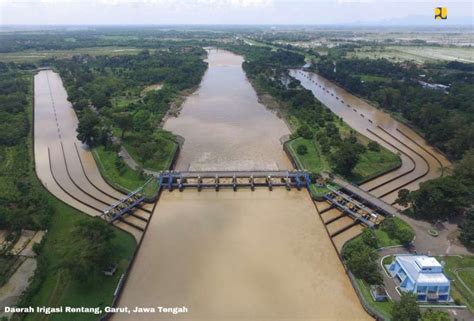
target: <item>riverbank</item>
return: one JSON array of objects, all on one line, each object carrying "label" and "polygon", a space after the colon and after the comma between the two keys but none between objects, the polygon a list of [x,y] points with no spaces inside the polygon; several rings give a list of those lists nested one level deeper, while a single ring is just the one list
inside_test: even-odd
[{"label": "riverbank", "polygon": [[[354,317],[363,320],[370,319],[358,302],[353,289],[332,246],[322,223],[306,190],[275,188],[271,191],[266,188],[246,189],[237,190],[223,189],[217,192],[212,189],[162,192],[148,228],[119,302],[118,307],[152,304],[157,301],[165,305],[180,302],[190,309],[185,318],[195,320],[204,318],[218,320],[236,319],[257,320],[288,318],[292,320],[317,319],[347,319]],[[290,133],[283,121],[259,102],[254,90],[247,80],[241,66],[243,58],[227,51],[215,50],[210,55],[209,69],[203,78],[199,91],[187,100],[179,117],[168,119],[165,128],[186,138],[176,169],[226,170],[285,169],[292,168],[278,138]],[[133,315],[138,320],[156,320],[161,316]],[[113,320],[127,319],[127,315],[115,314]],[[331,294],[322,294],[324,289],[331,288]]]},{"label": "riverbank", "polygon": [[[284,143],[289,151],[296,164],[302,169],[306,169],[314,173],[333,171],[334,165],[330,157],[332,153],[336,152],[335,148],[331,147],[328,152],[323,152],[321,144],[315,138],[307,139],[297,135],[296,130],[303,125],[300,120],[289,113],[290,106],[288,104],[278,100],[268,92],[253,78],[248,75],[246,75],[257,94],[261,103],[271,110],[277,112],[278,116],[283,119],[292,133],[292,138]],[[351,175],[344,178],[358,185],[397,169],[401,166],[401,160],[398,155],[379,145],[379,150],[372,150],[368,149],[360,155],[359,159]],[[334,121],[333,123],[338,129],[343,139],[355,134],[354,130],[342,121]],[[356,131],[355,135],[358,142],[367,147],[371,140]],[[307,152],[301,153],[297,152],[298,146],[305,146]]]}]

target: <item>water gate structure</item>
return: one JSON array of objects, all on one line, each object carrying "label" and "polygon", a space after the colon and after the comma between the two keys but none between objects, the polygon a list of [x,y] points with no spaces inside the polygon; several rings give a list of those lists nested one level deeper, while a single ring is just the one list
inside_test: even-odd
[{"label": "water gate structure", "polygon": [[197,188],[199,191],[204,188],[211,188],[217,191],[221,188],[231,188],[235,191],[239,188],[251,188],[253,191],[255,187],[267,187],[271,190],[277,186],[285,186],[288,190],[293,187],[300,189],[303,187],[309,188],[311,182],[310,173],[306,171],[300,171],[297,170],[293,171],[191,171],[187,172],[169,171],[161,172],[158,176],[159,183],[161,188],[166,188],[171,191],[178,188],[181,192],[185,188]]},{"label": "water gate structure", "polygon": [[121,220],[125,214],[133,214],[135,208],[139,207],[141,203],[145,201],[145,196],[143,193],[144,188],[154,180],[150,177],[144,185],[135,190],[131,192],[108,207],[103,210],[101,217],[107,221],[107,222],[112,223],[117,220]]}]

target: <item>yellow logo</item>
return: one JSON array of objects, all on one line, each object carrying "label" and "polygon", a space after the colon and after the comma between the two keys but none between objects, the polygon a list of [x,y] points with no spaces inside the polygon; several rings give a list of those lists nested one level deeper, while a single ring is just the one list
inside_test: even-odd
[{"label": "yellow logo", "polygon": [[435,18],[437,20],[443,20],[447,19],[447,8],[445,7],[436,7],[434,11],[435,11],[434,19]]}]

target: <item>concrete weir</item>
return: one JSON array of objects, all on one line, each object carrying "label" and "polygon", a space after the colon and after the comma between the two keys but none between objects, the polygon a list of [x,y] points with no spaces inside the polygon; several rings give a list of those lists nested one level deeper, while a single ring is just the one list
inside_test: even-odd
[{"label": "concrete weir", "polygon": [[[77,209],[92,216],[101,216],[106,208],[125,197],[125,194],[113,188],[105,182],[101,175],[90,150],[76,138],[77,117],[70,103],[67,99],[67,93],[58,74],[50,70],[41,70],[35,75],[34,82],[34,152],[36,173],[43,186],[59,199]],[[139,241],[151,214],[151,204],[140,206],[113,223],[117,226],[129,232]]]},{"label": "concrete weir", "polygon": [[160,173],[158,179],[161,187],[166,188],[170,191],[177,188],[181,191],[186,188],[196,188],[200,191],[205,188],[211,188],[218,191],[222,188],[231,188],[235,191],[239,188],[249,188],[253,190],[257,187],[266,187],[271,190],[275,187],[283,186],[290,190],[293,186],[299,190],[303,187],[309,188],[311,181],[309,172],[305,171],[273,171],[204,171],[184,172],[168,171]]},{"label": "concrete weir", "polygon": [[[164,127],[186,138],[176,166],[176,173],[167,178],[163,177],[164,186],[150,222],[117,304],[119,308],[142,306],[186,306],[189,312],[175,315],[160,313],[133,314],[115,313],[112,320],[191,320],[195,321],[280,320],[371,320],[360,303],[322,221],[306,188],[297,189],[296,175],[291,179],[292,167],[278,138],[290,133],[284,122],[260,103],[241,66],[243,58],[227,51],[208,50],[209,67],[198,90],[185,101],[179,117],[168,119]],[[215,189],[216,182],[231,188],[239,183],[247,186],[235,192],[230,188]],[[253,183],[261,183],[264,187],[252,189],[250,180],[253,175]],[[300,172],[302,186],[306,185],[305,174]],[[285,186],[270,189],[269,182]],[[259,169],[271,169],[272,173],[262,172],[256,176]],[[288,177],[292,188],[285,188]],[[209,186],[198,191],[198,184]],[[166,186],[166,182],[171,184],[171,193]],[[237,173],[246,172],[239,178]]]}]

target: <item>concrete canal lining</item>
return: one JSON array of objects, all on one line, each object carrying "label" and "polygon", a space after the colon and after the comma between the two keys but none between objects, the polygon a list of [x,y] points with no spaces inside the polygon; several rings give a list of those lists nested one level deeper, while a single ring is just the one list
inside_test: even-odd
[{"label": "concrete canal lining", "polygon": [[[189,312],[177,315],[161,314],[113,314],[113,320],[192,320],[196,321],[251,320],[371,320],[360,303],[332,243],[306,189],[288,191],[284,188],[257,188],[253,193],[250,189],[213,191],[205,190],[164,191],[158,202],[119,302],[118,307],[186,306]],[[283,151],[279,138],[290,133],[283,121],[260,104],[241,67],[242,57],[220,50],[211,50],[208,55],[209,67],[197,92],[186,100],[180,116],[167,121],[164,127],[186,138],[177,166],[177,170],[264,170],[291,169],[291,164]]]}]

